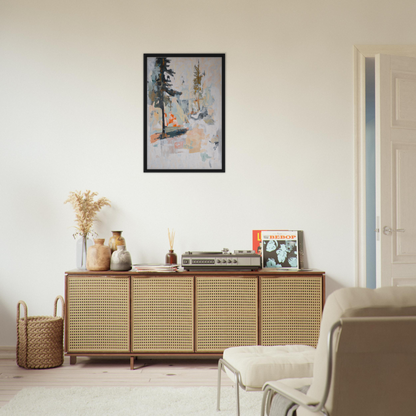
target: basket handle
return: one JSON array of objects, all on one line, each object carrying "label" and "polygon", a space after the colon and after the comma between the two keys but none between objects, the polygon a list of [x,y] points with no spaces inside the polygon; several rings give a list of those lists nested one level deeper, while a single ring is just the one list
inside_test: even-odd
[{"label": "basket handle", "polygon": [[62,317],[64,320],[65,316],[65,302],[62,296],[58,295],[55,300],[54,305],[54,315],[52,316],[56,317],[57,315],[57,305],[59,300],[61,300],[62,308]]},{"label": "basket handle", "polygon": [[27,319],[27,306],[25,302],[24,301],[20,300],[17,305],[17,323],[19,322],[20,318],[20,305],[22,305],[24,310],[24,320],[26,323]]},{"label": "basket handle", "polygon": [[[27,329],[27,306],[24,301],[20,300],[17,305],[17,333],[16,354],[16,358],[18,365],[22,367],[27,368],[27,352],[28,354],[27,347],[28,342]],[[22,305],[24,310],[23,325],[23,338],[21,341],[19,334],[20,309],[20,305]],[[24,350],[23,362],[19,362],[19,356],[21,347]]]}]

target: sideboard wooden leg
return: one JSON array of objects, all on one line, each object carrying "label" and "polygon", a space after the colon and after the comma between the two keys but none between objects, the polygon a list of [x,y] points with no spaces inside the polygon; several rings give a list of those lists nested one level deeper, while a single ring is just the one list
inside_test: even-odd
[{"label": "sideboard wooden leg", "polygon": [[70,365],[75,365],[77,361],[77,356],[70,356]]},{"label": "sideboard wooden leg", "polygon": [[133,370],[134,370],[134,362],[135,358],[136,357],[132,356],[130,358],[130,369]]}]

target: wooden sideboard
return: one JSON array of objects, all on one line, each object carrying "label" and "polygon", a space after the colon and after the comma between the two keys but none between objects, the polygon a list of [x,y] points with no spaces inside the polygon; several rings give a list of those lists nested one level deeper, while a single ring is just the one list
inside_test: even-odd
[{"label": "wooden sideboard", "polygon": [[85,272],[77,270],[65,273],[65,297],[66,303],[65,326],[65,354],[70,357],[71,364],[75,364],[77,356],[129,356],[132,369],[135,357],[156,356],[220,357],[225,348],[242,345],[273,345],[300,344],[316,346],[319,334],[321,316],[325,298],[325,275],[323,271],[272,272],[261,270],[254,272],[179,272],[173,273],[145,272]]}]

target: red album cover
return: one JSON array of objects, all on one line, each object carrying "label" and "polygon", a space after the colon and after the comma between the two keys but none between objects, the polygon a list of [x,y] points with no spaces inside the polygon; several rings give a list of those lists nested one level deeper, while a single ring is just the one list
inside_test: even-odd
[{"label": "red album cover", "polygon": [[253,249],[256,253],[261,255],[261,250],[262,244],[261,246],[262,238],[261,234],[262,230],[253,230],[252,239],[252,251]]}]

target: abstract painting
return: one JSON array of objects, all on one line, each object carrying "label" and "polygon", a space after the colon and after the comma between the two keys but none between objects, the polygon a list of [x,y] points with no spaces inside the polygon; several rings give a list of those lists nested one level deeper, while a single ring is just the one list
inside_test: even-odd
[{"label": "abstract painting", "polygon": [[225,54],[144,54],[144,172],[225,172]]}]

